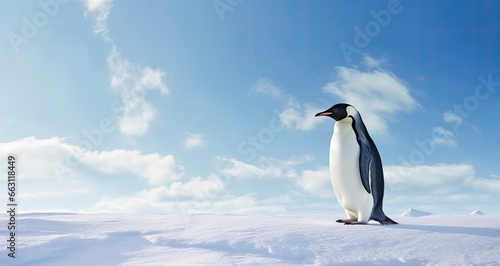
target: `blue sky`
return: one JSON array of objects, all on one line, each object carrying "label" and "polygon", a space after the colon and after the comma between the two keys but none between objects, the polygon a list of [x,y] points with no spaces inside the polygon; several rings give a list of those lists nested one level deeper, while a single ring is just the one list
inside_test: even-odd
[{"label": "blue sky", "polygon": [[328,175],[328,152],[334,121],[313,115],[339,102],[350,102],[359,110],[381,153],[386,175],[385,211],[389,214],[399,214],[411,207],[434,213],[467,213],[479,209],[486,213],[500,213],[496,203],[500,200],[500,168],[498,164],[498,125],[500,77],[500,5],[494,1],[468,2],[432,1],[167,1],[43,0],[39,1],[1,1],[0,6],[0,64],[2,96],[0,100],[0,158],[13,154],[18,157],[20,211],[192,213],[207,212],[278,213],[343,213],[333,194]]}]

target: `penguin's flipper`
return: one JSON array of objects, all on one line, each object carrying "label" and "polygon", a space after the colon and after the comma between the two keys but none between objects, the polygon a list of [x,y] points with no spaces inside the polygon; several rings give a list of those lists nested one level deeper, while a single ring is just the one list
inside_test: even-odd
[{"label": "penguin's flipper", "polygon": [[370,146],[367,142],[366,138],[358,136],[358,143],[360,146],[359,167],[361,179],[363,185],[368,194],[372,193],[371,192],[370,183],[370,167],[372,163],[372,156]]},{"label": "penguin's flipper", "polygon": [[360,147],[359,164],[359,170],[362,183],[367,193],[371,194],[370,178],[371,172],[370,173],[373,156],[373,152],[371,144],[371,138],[362,121],[361,117],[358,113],[353,120],[353,128],[356,134],[357,142]]}]

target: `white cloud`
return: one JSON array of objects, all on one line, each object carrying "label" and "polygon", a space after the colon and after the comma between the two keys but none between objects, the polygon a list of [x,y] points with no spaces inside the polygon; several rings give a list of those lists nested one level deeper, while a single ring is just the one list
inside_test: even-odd
[{"label": "white cloud", "polygon": [[263,78],[259,78],[256,85],[254,87],[250,88],[250,93],[259,93],[273,97],[278,99],[284,97],[289,97],[278,85],[274,84],[271,80]]},{"label": "white cloud", "polygon": [[437,213],[442,213],[470,211],[463,205],[472,202],[480,202],[479,198],[473,201],[471,197],[478,197],[470,189],[470,185],[467,184],[466,180],[476,180],[474,166],[466,164],[437,164],[435,165],[424,165],[412,166],[408,165],[388,166],[384,167],[386,186],[386,190],[385,205],[393,208],[397,206],[402,210],[406,208],[411,207]]},{"label": "white cloud", "polygon": [[438,165],[398,166],[390,166],[384,167],[385,180],[388,186],[394,190],[423,189],[438,189],[444,185],[461,185],[466,179],[474,177],[474,167],[466,164],[436,164]]},{"label": "white cloud", "polygon": [[278,160],[273,158],[261,157],[259,160],[259,165],[256,165],[243,162],[231,157],[220,156],[215,159],[219,164],[218,171],[223,174],[229,176],[242,179],[249,178],[294,178],[298,176],[294,168],[298,165],[311,161],[312,157],[309,155],[305,155],[294,157],[288,160]]},{"label": "white cloud", "polygon": [[187,132],[186,137],[182,143],[185,148],[190,149],[201,147],[206,145],[206,141],[203,135],[204,134],[194,133],[188,133]]},{"label": "white cloud", "polygon": [[145,99],[147,90],[158,90],[161,94],[165,95],[169,94],[169,90],[164,80],[166,73],[161,70],[148,67],[142,67],[129,63],[127,59],[123,58],[117,48],[114,46],[108,58],[108,65],[111,76],[111,86],[121,94],[123,113],[119,119],[119,128],[122,133],[131,136],[142,136],[148,129],[155,116],[155,109],[150,102]]},{"label": "white cloud", "polygon": [[86,0],[85,2],[87,9],[84,16],[91,15],[94,21],[94,33],[101,35],[106,42],[112,42],[112,40],[109,36],[109,33],[107,27],[107,19],[109,15],[112,5],[112,0]]},{"label": "white cloud", "polygon": [[451,123],[456,125],[460,125],[464,122],[463,121],[462,117],[461,117],[455,113],[451,111],[445,111],[447,112],[443,113],[443,120],[448,123]]},{"label": "white cloud", "polygon": [[446,213],[455,212],[468,213],[476,209],[491,209],[491,203],[498,201],[497,196],[500,191],[500,179],[497,175],[484,178],[476,175],[474,167],[468,164],[438,164],[434,165],[404,166],[401,165],[384,167],[387,196],[384,201],[386,205],[403,209],[410,207],[426,210],[436,213]]},{"label": "white cloud", "polygon": [[330,178],[330,173],[328,167],[322,167],[316,170],[304,170],[301,175],[296,182],[297,186],[300,187],[304,191],[312,195],[328,198],[335,196],[332,186]]},{"label": "white cloud", "polygon": [[104,5],[108,5],[111,4],[112,0],[87,0],[86,2],[87,10],[89,11],[93,11],[99,8],[103,8]]},{"label": "white cloud", "polygon": [[249,194],[236,196],[234,195],[218,196],[202,198],[196,198],[182,201],[162,200],[163,193],[161,189],[155,188],[139,192],[132,196],[124,196],[112,198],[110,197],[104,197],[98,202],[84,211],[89,212],[116,213],[179,213],[181,219],[189,221],[189,214],[206,213],[215,213],[219,212],[224,213],[274,213],[285,212],[286,208],[281,205],[291,202],[290,196],[281,196],[268,198],[257,200],[254,196]]},{"label": "white cloud", "polygon": [[218,168],[218,172],[225,176],[233,177],[237,179],[262,178],[283,178],[291,181],[304,192],[318,197],[327,198],[333,197],[334,195],[330,180],[328,167],[323,167],[313,170],[304,170],[299,173],[297,171],[298,166],[314,160],[310,155],[303,155],[294,157],[288,160],[278,160],[274,158],[260,157],[258,165],[242,162],[230,157],[218,157],[217,161],[223,164]]},{"label": "white cloud", "polygon": [[363,59],[363,64],[369,69],[380,68],[382,63],[386,62],[385,61],[381,59],[377,59],[372,57],[368,55],[365,55]]},{"label": "white cloud", "polygon": [[259,167],[239,161],[234,158],[228,157],[218,157],[216,160],[223,163],[225,165],[219,168],[219,172],[229,176],[240,178],[245,178],[258,177],[262,175],[262,171]]},{"label": "white cloud", "polygon": [[144,154],[140,151],[132,150],[90,151],[78,146],[66,143],[60,138],[38,139],[34,137],[30,137],[7,143],[0,143],[0,156],[6,157],[9,154],[15,154],[19,159],[19,166],[22,170],[23,176],[23,180],[49,180],[62,179],[77,175],[82,175],[82,169],[78,166],[83,165],[103,173],[115,174],[122,173],[135,175],[147,180],[150,185],[163,185],[179,179],[183,176],[183,170],[182,166],[177,165],[173,156],[169,155],[162,156],[156,153],[150,154]]},{"label": "white cloud", "polygon": [[112,0],[86,0],[87,9],[85,15],[90,15],[94,21],[94,32],[101,35],[104,41],[111,45],[111,50],[108,56],[107,60],[110,77],[110,86],[121,94],[122,106],[120,110],[122,113],[118,120],[118,128],[123,134],[136,137],[141,136],[148,131],[150,125],[154,120],[156,111],[150,102],[146,100],[146,92],[150,90],[157,90],[163,95],[167,95],[170,91],[165,82],[166,73],[159,69],[155,69],[148,66],[143,67],[129,62],[121,53],[108,32],[107,21],[112,5]]},{"label": "white cloud", "polygon": [[204,179],[200,177],[196,177],[192,179],[187,183],[177,182],[172,183],[169,187],[162,186],[154,189],[159,191],[157,192],[162,196],[173,198],[183,197],[202,198],[212,198],[223,191],[225,186],[219,177],[215,175],[210,175],[209,177]]},{"label": "white cloud", "polygon": [[284,127],[291,129],[296,129],[304,131],[310,131],[323,121],[314,116],[317,113],[323,110],[309,104],[301,104],[292,98],[290,98],[287,104],[279,116],[280,121]]},{"label": "white cloud", "polygon": [[224,184],[217,176],[212,175],[207,178],[196,177],[186,183],[178,182],[172,183],[169,187],[165,186],[160,186],[142,190],[131,196],[123,196],[112,198],[108,197],[104,197],[97,203],[90,207],[88,211],[97,212],[138,212],[142,213],[147,212],[190,212],[197,211],[217,200],[218,195],[224,191]]},{"label": "white cloud", "polygon": [[455,140],[455,136],[453,132],[449,130],[445,129],[441,127],[434,127],[432,130],[432,140],[435,144],[448,146],[451,147],[456,147],[457,145],[456,141]]},{"label": "white cloud", "polygon": [[81,162],[92,168],[104,173],[127,173],[142,177],[152,185],[161,185],[180,179],[183,175],[183,168],[177,165],[173,156],[171,155],[162,156],[156,153],[146,154],[136,150],[117,150],[96,152],[98,151],[93,152],[82,150],[80,158]]},{"label": "white cloud", "polygon": [[130,213],[153,213],[164,212],[176,213],[174,212],[189,213],[207,211],[213,210],[213,203],[224,190],[225,184],[215,175],[211,175],[206,178],[196,177],[185,183],[179,182],[175,182],[168,186],[157,186],[152,188],[144,189],[130,196],[108,197],[106,196],[85,211],[95,212]]},{"label": "white cloud", "polygon": [[445,200],[451,202],[466,202],[471,200],[472,199],[471,195],[461,194],[453,194],[445,197]]},{"label": "white cloud", "polygon": [[489,179],[481,178],[470,177],[465,180],[465,184],[468,186],[484,191],[496,192],[500,192],[500,178],[496,177],[497,178],[494,177]]},{"label": "white cloud", "polygon": [[243,179],[248,178],[265,177],[269,178],[272,177],[276,178],[286,176],[281,169],[272,165],[262,166],[258,166],[240,161],[234,158],[221,156],[216,158],[216,161],[223,166],[219,166],[218,171],[223,174],[233,177]]},{"label": "white cloud", "polygon": [[280,87],[272,82],[271,80],[260,78],[254,87],[250,88],[250,93],[260,93],[276,99],[285,100],[286,102],[279,116],[280,124],[286,128],[305,131],[311,130],[319,124],[321,120],[314,117],[315,114],[322,110],[308,103],[303,104],[298,101],[292,96],[288,94]]},{"label": "white cloud", "polygon": [[[411,95],[408,86],[391,72],[385,70],[380,66],[386,61],[366,55],[363,62],[368,71],[361,71],[357,69],[341,66],[336,68],[336,80],[325,85],[322,90],[336,97],[341,101],[351,104],[359,110],[370,132],[377,134],[383,134],[387,132],[387,120],[399,112],[408,112],[413,110],[419,105]],[[250,92],[256,92],[270,96],[276,99],[285,99],[286,103],[283,108],[283,110],[279,115],[280,122],[285,128],[305,131],[312,130],[324,120],[313,117],[318,112],[324,110],[330,106],[321,108],[309,103],[301,103],[292,96],[288,94],[280,87],[269,80],[260,78],[255,86],[250,89]]]},{"label": "white cloud", "polygon": [[[64,139],[55,137],[52,138],[39,140],[34,137],[30,137],[21,139],[6,143],[0,143],[0,155],[3,159],[12,154],[17,158],[17,164],[20,170],[22,169],[23,180],[44,180],[57,179],[53,168],[62,165],[66,164],[66,159],[68,156],[76,153],[75,147],[68,144],[64,143]],[[66,167],[65,176],[73,176],[75,173],[73,168]]]},{"label": "white cloud", "polygon": [[336,67],[337,77],[336,81],[329,83],[323,87],[323,91],[333,95],[342,101],[351,104],[356,107],[361,114],[369,131],[375,134],[383,134],[387,132],[387,118],[399,112],[407,112],[415,109],[418,105],[410,94],[409,89],[405,83],[390,72],[380,68],[364,72],[354,68],[342,67]]}]

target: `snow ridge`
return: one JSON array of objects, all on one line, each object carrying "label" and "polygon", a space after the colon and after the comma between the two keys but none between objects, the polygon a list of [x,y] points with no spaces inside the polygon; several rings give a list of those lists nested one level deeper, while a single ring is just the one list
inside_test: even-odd
[{"label": "snow ridge", "polygon": [[411,208],[410,208],[407,210],[402,214],[401,213],[401,217],[419,217],[431,215],[433,214],[427,212],[421,211]]}]

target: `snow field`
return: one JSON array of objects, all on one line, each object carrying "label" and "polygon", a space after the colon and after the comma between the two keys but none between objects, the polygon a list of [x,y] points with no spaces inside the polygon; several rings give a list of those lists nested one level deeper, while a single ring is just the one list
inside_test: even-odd
[{"label": "snow field", "polygon": [[[344,215],[248,215],[214,214],[179,215],[172,214],[158,215],[118,214],[82,214],[47,213],[43,214],[21,214],[19,218],[16,259],[9,258],[5,249],[0,256],[0,265],[236,265],[471,265],[500,265],[500,216],[490,215],[431,215],[419,217],[393,217],[400,225],[383,226],[371,221],[368,225],[344,225],[333,222]],[[0,232],[0,238],[7,238],[6,226]],[[6,224],[7,219],[5,215],[0,218],[0,223]]]}]

